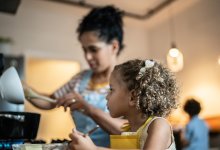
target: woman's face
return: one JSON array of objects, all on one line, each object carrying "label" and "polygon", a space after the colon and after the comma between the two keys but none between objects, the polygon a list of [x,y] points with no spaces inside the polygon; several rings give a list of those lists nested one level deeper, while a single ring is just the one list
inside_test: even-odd
[{"label": "woman's face", "polygon": [[131,98],[131,93],[128,89],[125,84],[120,78],[119,74],[116,72],[114,70],[110,77],[110,89],[108,94],[106,98],[108,102],[107,101],[107,106],[109,110],[111,116],[115,118],[116,117],[127,116],[127,114],[129,110],[129,101]]},{"label": "woman's face", "polygon": [[116,60],[118,48],[118,42],[107,43],[99,39],[96,33],[91,31],[92,32],[87,32],[83,33],[80,37],[80,41],[83,49],[85,58],[89,65],[91,69],[95,72],[100,72],[104,71],[109,68],[113,66]]}]

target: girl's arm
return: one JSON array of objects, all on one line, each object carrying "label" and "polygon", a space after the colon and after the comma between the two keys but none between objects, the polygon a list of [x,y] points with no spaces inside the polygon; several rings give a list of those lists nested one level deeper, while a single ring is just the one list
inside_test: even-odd
[{"label": "girl's arm", "polygon": [[163,150],[168,148],[172,143],[172,133],[170,125],[165,119],[155,119],[149,126],[147,133],[148,135],[143,149],[146,150]]}]

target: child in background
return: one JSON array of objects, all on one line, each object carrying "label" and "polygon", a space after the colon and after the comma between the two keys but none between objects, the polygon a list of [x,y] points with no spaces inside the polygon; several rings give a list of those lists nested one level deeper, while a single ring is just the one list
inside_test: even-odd
[{"label": "child in background", "polygon": [[[129,126],[126,131],[134,132],[138,135],[139,139],[138,145],[137,149],[152,150],[156,150],[169,149],[175,150],[175,144],[172,129],[169,122],[164,118],[170,114],[171,110],[177,108],[178,87],[177,87],[175,78],[171,72],[165,67],[159,63],[154,60],[143,60],[135,59],[116,66],[111,74],[110,79],[110,90],[107,96],[107,105],[109,110],[112,117],[119,117],[124,116],[127,120],[128,118]],[[74,130],[70,137],[72,141],[69,145],[70,149],[107,149],[109,148],[96,147],[92,142],[88,136],[82,134],[75,130]]]},{"label": "child in background", "polygon": [[184,105],[183,110],[189,115],[190,119],[189,123],[186,126],[186,127],[185,131],[183,131],[182,140],[182,144],[184,148],[185,146],[185,150],[208,150],[209,148],[209,130],[207,125],[204,120],[200,119],[198,116],[199,112],[200,114],[201,108],[200,103],[196,100],[192,98],[193,99],[188,99]]}]

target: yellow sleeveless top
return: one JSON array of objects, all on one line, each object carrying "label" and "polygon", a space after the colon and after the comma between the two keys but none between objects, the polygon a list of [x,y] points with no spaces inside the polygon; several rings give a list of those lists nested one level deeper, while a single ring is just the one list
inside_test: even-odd
[{"label": "yellow sleeveless top", "polygon": [[[165,119],[163,120],[167,121],[165,118],[161,117],[154,117],[148,122],[147,123],[141,131],[139,141],[140,145],[140,149],[143,149],[147,136],[148,136],[147,132],[148,128],[153,121],[157,119]],[[170,146],[165,150],[176,150],[176,148],[173,134],[172,129],[170,124],[171,136],[171,142]]]},{"label": "yellow sleeveless top", "polygon": [[127,123],[122,126],[122,130],[125,131],[120,135],[110,135],[110,147],[116,149],[140,149],[140,141],[141,135],[143,131],[143,130],[147,124],[151,121],[153,117],[149,117],[145,122],[137,131],[138,132],[129,132],[130,130],[130,125]]},{"label": "yellow sleeveless top", "polygon": [[[121,135],[110,135],[110,140],[111,148],[120,149],[143,149],[147,136],[147,131],[150,124],[156,119],[165,119],[161,117],[149,117],[145,122],[137,131],[138,132],[127,132],[128,131],[130,130],[130,125],[128,124],[123,125],[122,130],[126,132],[124,132],[123,131]],[[173,132],[172,134],[172,141],[171,145],[165,150],[176,150],[175,141],[174,142]]]}]

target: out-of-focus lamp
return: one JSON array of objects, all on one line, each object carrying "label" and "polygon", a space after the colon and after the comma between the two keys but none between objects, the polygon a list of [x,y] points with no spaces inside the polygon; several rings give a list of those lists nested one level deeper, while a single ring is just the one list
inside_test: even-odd
[{"label": "out-of-focus lamp", "polygon": [[220,66],[220,55],[218,58],[218,63]]},{"label": "out-of-focus lamp", "polygon": [[183,69],[183,64],[184,66],[183,59],[183,55],[179,49],[178,50],[175,44],[176,43],[172,43],[171,49],[168,51],[167,58],[167,64],[169,69],[174,72],[177,72]]},{"label": "out-of-focus lamp", "polygon": [[184,62],[183,59],[183,55],[179,49],[177,48],[175,40],[175,32],[174,19],[173,21],[171,6],[170,9],[170,23],[169,21],[170,29],[170,35],[172,43],[171,44],[171,48],[168,52],[167,57],[167,64],[169,69],[174,72],[177,72],[183,69]]}]

